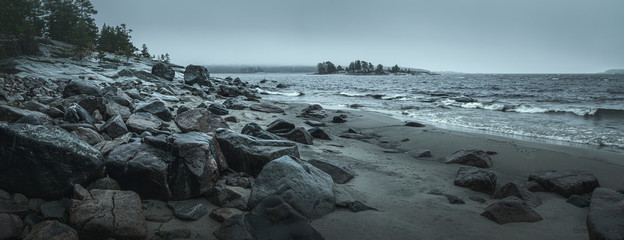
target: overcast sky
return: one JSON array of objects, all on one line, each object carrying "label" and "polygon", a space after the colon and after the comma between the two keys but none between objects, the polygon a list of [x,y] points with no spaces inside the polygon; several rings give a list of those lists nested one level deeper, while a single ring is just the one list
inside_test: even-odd
[{"label": "overcast sky", "polygon": [[99,12],[95,17],[98,26],[126,24],[133,30],[131,35],[136,46],[146,43],[152,54],[170,53],[173,62],[183,64],[313,65],[326,60],[345,66],[352,60],[361,59],[378,64],[422,68],[437,71],[441,70],[488,73],[600,72],[612,68],[624,68],[624,1],[616,0],[406,0],[208,0],[90,0]]}]

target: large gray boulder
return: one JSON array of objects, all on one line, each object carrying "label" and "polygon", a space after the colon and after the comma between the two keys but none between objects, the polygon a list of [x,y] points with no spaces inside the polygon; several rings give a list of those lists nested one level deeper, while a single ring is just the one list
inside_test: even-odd
[{"label": "large gray boulder", "polygon": [[67,225],[55,220],[48,220],[35,224],[29,232],[24,238],[24,240],[77,240],[79,239],[77,231]]},{"label": "large gray boulder", "polygon": [[613,190],[605,188],[596,188],[593,192],[591,202],[589,208],[589,212],[587,216],[586,222],[590,240],[607,239],[624,239],[624,195]]},{"label": "large gray boulder", "polygon": [[129,132],[126,125],[120,115],[116,115],[105,122],[105,124],[101,126],[101,131],[106,133],[109,137],[113,138],[113,139],[121,136]]},{"label": "large gray boulder", "polygon": [[65,120],[70,123],[81,123],[94,124],[95,120],[83,107],[78,104],[74,103],[66,109],[66,111],[64,117]]},{"label": "large gray boulder", "polygon": [[326,117],[327,115],[324,109],[319,104],[315,104],[307,107],[300,112],[297,116],[298,117],[308,118],[317,119],[322,119]]},{"label": "large gray boulder", "polygon": [[172,115],[169,109],[166,104],[162,101],[158,100],[153,100],[151,101],[145,102],[138,104],[135,110],[135,114],[137,112],[147,112],[152,114],[158,117],[164,121],[168,121],[172,120]]},{"label": "large gray boulder", "polygon": [[163,124],[162,120],[154,115],[150,113],[146,112],[137,112],[131,115],[130,115],[126,122],[126,125],[129,131],[131,131],[140,134],[146,131],[152,132],[159,129]]},{"label": "large gray boulder", "polygon": [[258,175],[264,166],[271,161],[280,157],[287,155],[299,157],[299,151],[296,143],[290,141],[278,140],[266,140],[238,133],[228,129],[218,129],[216,136],[222,151],[225,156],[228,165],[234,170],[238,172],[245,172],[254,176]]},{"label": "large gray boulder", "polygon": [[21,218],[17,215],[4,213],[0,213],[0,239],[17,239],[21,234],[24,228],[24,224]]},{"label": "large gray boulder", "polygon": [[9,124],[0,122],[0,164],[0,189],[22,193],[30,197],[36,197],[48,199],[57,199],[70,194],[74,184],[79,183],[84,184],[104,176],[104,162],[102,154],[92,146],[66,131],[57,127],[41,125],[17,124]]},{"label": "large gray boulder", "polygon": [[74,196],[71,204],[69,225],[78,231],[79,239],[105,239],[112,238],[117,239],[142,240],[146,238],[147,232],[147,227],[139,195],[131,191],[105,190],[95,189],[88,191],[79,185],[76,185]]},{"label": "large gray boulder", "polygon": [[66,98],[72,96],[84,94],[86,95],[102,97],[102,93],[99,87],[94,83],[83,80],[71,80],[65,87],[63,90],[63,97]]},{"label": "large gray boulder", "polygon": [[524,202],[524,201],[516,197],[510,196],[495,203],[487,207],[481,215],[499,224],[503,224],[515,222],[532,222],[541,221],[542,217],[538,213],[534,211],[528,206]]},{"label": "large gray boulder", "polygon": [[507,197],[512,196],[522,199],[526,204],[532,207],[538,206],[542,204],[541,198],[534,193],[512,182],[509,182],[499,189],[494,193],[493,197],[497,199],[502,199]]},{"label": "large gray boulder", "polygon": [[589,172],[577,170],[547,170],[543,171],[539,171],[529,175],[529,180],[534,180],[544,187],[545,191],[554,192],[564,197],[569,198],[571,195],[576,194],[580,195],[593,192],[591,191],[600,186],[599,182],[595,176]]},{"label": "large gray boulder", "polygon": [[461,167],[458,171],[454,183],[455,185],[470,188],[471,190],[485,193],[492,194],[496,189],[497,176],[493,172],[475,167]]},{"label": "large gray boulder", "polygon": [[163,63],[156,63],[152,68],[151,73],[154,75],[170,81],[174,80],[175,72],[172,67],[167,64]]},{"label": "large gray boulder", "polygon": [[335,197],[333,191],[333,180],[328,174],[309,164],[298,159],[294,159],[288,156],[284,156],[270,162],[265,166],[257,177],[252,189],[251,195],[249,201],[249,207],[252,208],[266,198],[274,195],[282,197],[284,200],[299,212],[309,218],[319,218],[333,211],[335,206]]},{"label": "large gray boulder", "polygon": [[227,107],[227,109],[238,110],[242,110],[248,107],[243,101],[237,98],[228,98],[228,99],[224,101],[223,105]]},{"label": "large gray boulder", "polygon": [[334,182],[339,184],[343,184],[355,177],[355,173],[352,170],[341,164],[327,161],[319,160],[309,160],[308,163],[314,166],[328,174],[329,174]]},{"label": "large gray boulder", "polygon": [[248,222],[251,226],[252,232],[256,239],[301,239],[318,240],[325,239],[315,229],[310,226],[307,219],[294,209],[284,200],[278,196],[271,196],[266,198],[255,207],[247,217]]},{"label": "large gray boulder", "polygon": [[227,122],[220,117],[214,114],[208,110],[204,108],[197,108],[195,109],[189,110],[181,113],[176,116],[175,121],[178,126],[182,132],[203,132],[207,133],[212,132],[219,128],[229,128]]},{"label": "large gray boulder", "polygon": [[445,163],[449,164],[454,163],[472,166],[475,166],[481,168],[488,168],[492,166],[492,161],[490,157],[485,151],[479,150],[474,149],[472,150],[461,150],[457,151],[450,155],[446,158]]},{"label": "large gray boulder", "polygon": [[311,134],[306,130],[302,127],[297,127],[285,133],[279,133],[278,135],[292,141],[308,145],[313,145],[313,138]]},{"label": "large gray boulder", "polygon": [[191,85],[196,84],[196,83],[200,85],[211,86],[211,84],[209,80],[209,75],[210,75],[208,71],[205,67],[196,65],[189,65],[185,68],[184,75],[184,82],[187,84]]},{"label": "large gray boulder", "polygon": [[253,136],[258,138],[272,140],[285,140],[285,138],[279,136],[273,133],[269,132],[265,130],[259,125],[253,122],[251,122],[244,126],[242,130],[241,131],[242,134]]},{"label": "large gray boulder", "polygon": [[14,122],[23,117],[28,116],[34,116],[38,118],[39,120],[50,121],[48,116],[45,114],[41,112],[34,111],[23,109],[13,107],[5,105],[0,105],[0,121]]}]

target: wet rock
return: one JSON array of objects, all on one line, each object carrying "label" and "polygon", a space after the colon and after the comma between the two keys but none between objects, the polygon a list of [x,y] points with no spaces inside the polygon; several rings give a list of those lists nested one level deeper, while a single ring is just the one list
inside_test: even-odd
[{"label": "wet rock", "polygon": [[528,191],[528,190],[523,188],[512,182],[509,182],[495,192],[493,196],[497,199],[502,199],[511,196],[517,197],[521,199],[528,205],[532,207],[538,206],[542,204],[541,198],[532,192]]},{"label": "wet rock", "polygon": [[469,199],[475,201],[475,202],[484,203],[488,201],[484,198],[480,196],[470,196]]},{"label": "wet rock", "polygon": [[490,157],[485,151],[479,150],[474,149],[472,150],[461,150],[457,151],[450,155],[446,158],[445,163],[450,164],[454,163],[472,166],[475,166],[481,168],[488,168],[492,166],[492,161]]},{"label": "wet rock", "polygon": [[63,97],[65,98],[77,95],[85,94],[86,95],[102,97],[102,93],[99,87],[95,84],[94,83],[82,80],[71,80],[65,87],[63,90]]},{"label": "wet rock", "polygon": [[31,197],[38,197],[48,199],[55,199],[70,194],[74,183],[86,183],[101,177],[104,173],[104,163],[102,154],[92,146],[64,130],[56,127],[41,125],[15,124],[0,123],[0,151],[0,178],[0,188],[11,191],[20,192]]},{"label": "wet rock", "polygon": [[344,123],[348,121],[340,116],[334,116],[332,120],[332,123]]},{"label": "wet rock", "polygon": [[156,63],[152,68],[151,73],[156,76],[160,77],[169,81],[173,81],[175,74],[175,72],[172,67],[167,64],[163,63]]},{"label": "wet rock", "polygon": [[202,204],[189,201],[170,201],[166,204],[173,210],[174,215],[178,218],[185,220],[189,220],[194,221],[198,220],[207,214],[209,210],[206,206]]},{"label": "wet rock", "polygon": [[99,189],[106,190],[121,190],[120,187],[119,183],[113,179],[108,177],[104,177],[99,179],[92,183],[87,187],[87,190]]},{"label": "wet rock", "polygon": [[5,200],[0,200],[0,213],[15,214],[21,216],[25,215],[28,211],[29,210],[28,203],[28,202],[25,203],[13,200],[14,199],[7,199]]},{"label": "wet rock", "polygon": [[344,138],[360,140],[373,138],[370,136],[358,133],[344,133],[339,136],[339,137]]},{"label": "wet rock", "polygon": [[497,177],[493,172],[486,170],[481,169],[474,167],[461,167],[458,171],[455,179],[454,184],[458,186],[467,187],[474,191],[476,191],[491,194],[496,190],[496,183]]},{"label": "wet rock", "polygon": [[104,139],[97,131],[89,128],[78,127],[75,131],[72,132],[72,134],[76,135],[78,138],[90,144],[91,145],[95,145],[105,140]]},{"label": "wet rock", "polygon": [[510,196],[495,203],[487,207],[481,215],[499,224],[503,224],[515,222],[532,222],[541,221],[542,217],[538,213],[534,211],[528,206],[524,202],[524,201],[516,197]]},{"label": "wet rock", "polygon": [[178,108],[176,111],[177,116],[178,115],[186,111],[190,110],[190,108],[186,107],[188,106],[183,105],[179,107]]},{"label": "wet rock", "polygon": [[430,150],[422,149],[420,150],[413,150],[405,153],[415,158],[432,157],[431,151]]},{"label": "wet rock", "polygon": [[105,190],[95,189],[88,192],[78,184],[74,192],[81,192],[75,195],[75,199],[72,200],[69,225],[76,229],[78,232],[80,239],[104,239],[108,238],[123,239],[145,239],[147,234],[147,229],[140,198],[136,193],[129,191]]},{"label": "wet rock", "polygon": [[93,124],[95,123],[95,119],[83,108],[79,105],[74,103],[69,107],[67,109],[65,113],[64,119],[68,122],[71,123],[82,123]]},{"label": "wet rock", "polygon": [[192,85],[197,83],[197,84],[201,85],[210,86],[212,85],[209,80],[209,73],[207,69],[205,67],[196,65],[189,65],[185,68],[184,75],[184,82],[187,84]]},{"label": "wet rock", "polygon": [[326,123],[318,121],[310,120],[306,120],[304,123],[310,126],[315,127],[325,127],[326,125]]},{"label": "wet rock", "polygon": [[406,122],[405,125],[405,126],[412,127],[425,127],[425,125],[417,122],[409,121],[410,122]]},{"label": "wet rock", "polygon": [[212,210],[209,216],[213,219],[219,222],[223,222],[228,219],[234,216],[234,213],[228,208],[216,208]]},{"label": "wet rock", "polygon": [[282,119],[276,119],[276,120],[272,122],[268,125],[266,130],[272,133],[287,133],[292,130],[296,128],[294,124]]},{"label": "wet rock", "polygon": [[169,109],[164,102],[163,102],[159,100],[151,100],[153,101],[145,102],[141,103],[136,106],[135,112],[147,112],[152,114],[156,116],[164,121],[171,121],[172,119],[172,115]]},{"label": "wet rock", "polygon": [[131,115],[126,122],[126,127],[127,125],[128,130],[137,133],[142,133],[146,131],[153,131],[160,128],[163,124],[162,120],[150,113],[144,112],[138,112]]},{"label": "wet rock", "polygon": [[79,239],[77,231],[67,225],[55,220],[47,220],[34,225],[30,232],[24,237],[24,240],[77,240]]},{"label": "wet rock", "polygon": [[378,211],[378,209],[371,207],[370,207],[359,201],[348,201],[344,202],[336,203],[336,207],[341,208],[346,208],[354,212],[358,212],[362,211],[373,210]]},{"label": "wet rock", "polygon": [[[319,218],[328,213],[334,211],[335,199],[333,189],[333,181],[328,174],[309,164],[300,160],[292,158],[288,156],[283,156],[268,163],[262,170],[256,179],[254,183],[249,201],[249,207],[253,208],[264,199],[270,196],[276,195],[284,198],[284,201],[290,204],[299,212],[305,216],[311,218]],[[281,186],[276,189],[275,186]]]},{"label": "wet rock", "polygon": [[316,230],[309,225],[306,218],[299,213],[284,200],[282,198],[275,196],[270,196],[261,201],[257,205],[252,211],[247,218],[253,230],[251,231],[256,239],[324,239]]},{"label": "wet rock", "polygon": [[251,226],[244,214],[237,214],[225,220],[217,231],[214,232],[214,234],[218,239],[245,240],[253,240],[255,239],[252,234],[253,231]]},{"label": "wet rock", "polygon": [[56,201],[51,201],[45,202],[41,204],[40,209],[42,215],[44,219],[55,220],[59,220],[64,218],[65,217],[66,209],[61,203],[61,201],[55,200]]},{"label": "wet rock", "polygon": [[97,149],[105,156],[106,156],[114,149],[123,144],[128,143],[133,136],[131,133],[129,133],[110,141],[104,141],[99,143],[93,146]]},{"label": "wet rock", "polygon": [[217,115],[225,115],[229,114],[229,112],[226,106],[223,105],[218,103],[213,103],[208,106],[208,110],[213,113]]},{"label": "wet rock", "polygon": [[546,191],[542,185],[535,181],[531,180],[532,181],[527,181],[522,187],[532,192],[544,192]]},{"label": "wet rock", "polygon": [[333,136],[323,129],[324,128],[318,127],[313,127],[315,128],[308,129],[308,131],[313,138],[328,140],[333,140]]},{"label": "wet rock", "polygon": [[24,224],[22,220],[19,216],[11,214],[4,213],[0,213],[0,239],[9,239],[18,238],[21,234],[24,228]]},{"label": "wet rock", "polygon": [[234,170],[238,172],[244,172],[253,176],[258,175],[264,166],[269,162],[282,156],[288,155],[298,157],[299,153],[296,143],[290,141],[272,140],[265,140],[242,134],[237,133],[228,129],[218,129],[216,137],[229,166]]},{"label": "wet rock", "polygon": [[275,134],[262,129],[262,127],[257,124],[252,122],[244,126],[240,133],[263,139],[274,140],[284,140],[286,139],[282,137]]},{"label": "wet rock", "polygon": [[115,138],[119,137],[129,132],[126,125],[122,119],[120,115],[115,115],[117,116],[111,118],[101,127],[101,131],[106,132],[108,136],[109,136],[114,139]]},{"label": "wet rock", "polygon": [[42,119],[46,119],[50,118],[43,113],[34,111],[33,111],[12,107],[5,105],[0,105],[0,121],[13,122],[14,122],[23,117],[30,115],[34,115],[38,117],[41,122]]},{"label": "wet rock", "polygon": [[591,199],[578,195],[575,194],[575,195],[570,196],[566,202],[578,207],[581,208],[589,207],[591,202]]},{"label": "wet rock", "polygon": [[227,185],[240,187],[245,188],[251,188],[252,184],[250,178],[251,177],[244,173],[240,174],[238,174],[234,176],[228,176],[225,181],[226,186]]},{"label": "wet rock", "polygon": [[223,104],[227,109],[240,110],[247,108],[247,106],[244,102],[237,98],[228,98]]},{"label": "wet rock", "polygon": [[252,104],[250,107],[251,110],[256,111],[268,113],[284,113],[284,110],[276,106],[265,103],[260,103],[262,104]]},{"label": "wet rock", "polygon": [[302,127],[297,127],[285,133],[279,133],[278,135],[292,141],[308,145],[313,145],[313,139],[311,134],[306,130]]},{"label": "wet rock", "polygon": [[106,109],[103,113],[105,114],[107,118],[113,117],[117,115],[119,115],[125,120],[129,118],[132,113],[131,112],[129,107],[121,105],[116,102],[112,101],[109,101],[106,105]]},{"label": "wet rock", "polygon": [[36,125],[40,125],[42,124],[40,120],[40,118],[35,115],[27,115],[18,119],[15,123],[22,123]]},{"label": "wet rock", "polygon": [[600,186],[600,185],[596,177],[591,173],[584,171],[556,170],[547,170],[534,173],[529,176],[529,180],[534,180],[544,187],[545,191],[554,192],[562,196],[567,198],[574,194],[579,194],[591,193],[596,188]]},{"label": "wet rock", "polygon": [[590,240],[607,239],[624,239],[624,195],[613,190],[605,188],[596,188],[593,192],[588,214],[587,216],[586,223]]},{"label": "wet rock", "polygon": [[327,115],[324,109],[319,104],[315,104],[307,107],[301,111],[300,112],[297,116],[298,117],[308,118],[317,119],[322,119],[326,117]]},{"label": "wet rock", "polygon": [[465,204],[465,203],[462,199],[455,195],[447,194],[445,195],[450,204]]},{"label": "wet rock", "polygon": [[343,184],[355,177],[355,173],[352,170],[341,164],[327,161],[319,160],[309,160],[308,163],[312,165],[326,173],[329,174],[334,182],[339,184]]},{"label": "wet rock", "polygon": [[216,184],[216,185],[207,195],[207,199],[214,204],[218,206],[223,207],[236,208],[242,210],[247,210],[247,207],[249,195],[249,190],[240,187],[228,186],[223,182]]},{"label": "wet rock", "polygon": [[229,128],[226,122],[220,117],[212,113],[208,110],[203,108],[197,108],[182,113],[176,116],[175,121],[178,126],[182,132],[203,132],[207,133],[212,132],[219,128]]}]

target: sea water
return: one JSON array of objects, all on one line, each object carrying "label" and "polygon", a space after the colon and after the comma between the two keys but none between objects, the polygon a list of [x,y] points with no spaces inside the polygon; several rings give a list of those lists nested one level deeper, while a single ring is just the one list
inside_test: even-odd
[{"label": "sea water", "polygon": [[[432,75],[340,75],[286,74],[258,74],[217,74],[216,77],[238,77],[252,85],[258,85],[257,89],[265,99],[291,102],[318,103],[327,108],[344,108],[351,107],[387,113],[404,120],[418,121],[440,127],[466,131],[473,131],[552,143],[580,145],[624,153],[624,75],[596,74],[454,74]],[[284,84],[286,88],[276,88],[277,84]]]}]

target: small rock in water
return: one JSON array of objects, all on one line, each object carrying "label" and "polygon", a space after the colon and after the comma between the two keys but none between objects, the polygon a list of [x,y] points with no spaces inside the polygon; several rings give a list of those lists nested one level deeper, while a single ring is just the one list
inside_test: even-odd
[{"label": "small rock in water", "polygon": [[347,122],[347,120],[339,116],[334,116],[332,122],[335,123],[343,123]]},{"label": "small rock in water", "polygon": [[412,127],[425,127],[425,125],[417,122],[409,121],[411,122],[407,122],[405,125],[405,126]]},{"label": "small rock in water", "polygon": [[430,150],[422,149],[420,150],[415,150],[406,152],[406,154],[410,155],[415,158],[428,157],[432,157],[431,151]]},{"label": "small rock in water", "polygon": [[347,208],[354,212],[357,212],[371,210],[379,211],[378,209],[371,207],[370,207],[359,201],[348,201],[344,202],[336,203],[336,207],[341,208]]},{"label": "small rock in water", "polygon": [[449,202],[449,203],[454,204],[465,204],[465,203],[462,199],[455,195],[446,194],[446,197]]},{"label": "small rock in water", "polygon": [[503,224],[515,222],[532,222],[541,221],[542,217],[538,213],[534,211],[528,206],[520,199],[516,197],[511,196],[504,199],[487,207],[481,215],[500,224]]},{"label": "small rock in water", "polygon": [[327,125],[323,122],[311,120],[306,120],[304,123],[313,127],[323,127]]}]

